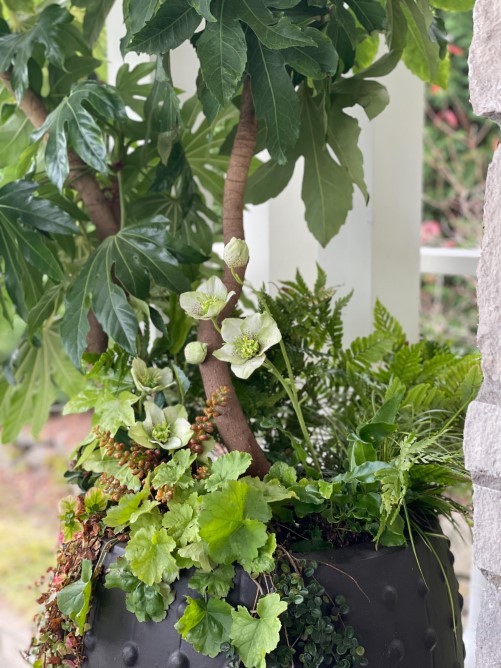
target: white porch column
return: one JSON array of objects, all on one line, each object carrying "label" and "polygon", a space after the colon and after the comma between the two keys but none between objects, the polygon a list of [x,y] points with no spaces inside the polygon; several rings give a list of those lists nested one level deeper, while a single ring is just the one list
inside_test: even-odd
[{"label": "white porch column", "polygon": [[[468,410],[465,434],[465,451],[467,467],[472,473],[474,484],[474,560],[488,581],[483,596],[477,627],[476,667],[481,668],[499,668],[501,663],[501,403],[501,154],[498,148],[488,173],[484,219],[484,235],[478,273],[478,294],[479,316],[478,343],[482,356],[484,382],[478,397]],[[474,13],[474,37],[470,54],[470,87],[472,103],[475,113],[501,121],[501,3],[497,0],[477,0]]]}]

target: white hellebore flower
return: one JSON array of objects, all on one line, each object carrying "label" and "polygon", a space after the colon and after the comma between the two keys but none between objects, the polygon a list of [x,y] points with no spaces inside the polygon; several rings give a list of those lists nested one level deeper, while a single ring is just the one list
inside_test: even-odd
[{"label": "white hellebore flower", "polygon": [[154,367],[147,367],[146,363],[141,358],[135,358],[132,363],[131,373],[137,389],[149,395],[162,390],[173,384],[174,381],[172,369],[168,368],[161,369]]},{"label": "white hellebore flower", "polygon": [[186,409],[181,404],[162,409],[153,402],[148,401],[144,404],[146,415],[144,422],[137,422],[129,429],[128,436],[142,447],[151,448],[159,447],[163,449],[170,450],[181,448],[188,443],[193,434],[190,423],[188,422]]},{"label": "white hellebore flower", "polygon": [[180,295],[180,304],[184,311],[190,316],[198,320],[209,320],[218,316],[232,296],[236,293],[232,292],[228,292],[222,281],[217,277],[213,277],[201,283],[195,292],[187,292]]},{"label": "white hellebore flower", "polygon": [[244,240],[233,237],[228,244],[224,247],[223,258],[226,264],[230,268],[238,268],[246,266],[249,260],[249,249],[247,244]]},{"label": "white hellebore flower", "polygon": [[266,358],[265,351],[280,341],[282,336],[274,319],[267,313],[253,315],[244,319],[236,318],[225,319],[222,324],[221,334],[225,343],[222,348],[213,353],[216,358],[230,363],[232,370],[238,378],[246,379],[258,368],[263,364]]},{"label": "white hellebore flower", "polygon": [[201,364],[205,361],[207,354],[208,346],[205,342],[194,341],[187,344],[184,349],[184,353],[186,361],[190,364]]}]

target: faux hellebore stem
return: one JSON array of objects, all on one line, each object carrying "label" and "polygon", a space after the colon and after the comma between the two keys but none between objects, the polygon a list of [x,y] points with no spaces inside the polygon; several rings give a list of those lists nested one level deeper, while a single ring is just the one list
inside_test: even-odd
[{"label": "faux hellebore stem", "polygon": [[[314,447],[311,441],[306,425],[300,404],[294,380],[293,378],[285,379],[282,375],[269,359],[265,360],[264,365],[280,383],[286,392],[292,404],[298,420],[305,443],[312,459],[315,467],[320,474],[322,473],[321,465]],[[286,365],[290,368],[290,362],[283,346],[282,352],[286,361]]]},{"label": "faux hellebore stem", "polygon": [[[234,389],[228,364],[217,360],[211,353],[222,346],[222,338],[211,321],[201,321],[199,327],[198,340],[208,345],[208,355],[206,361],[199,367],[207,397],[223,385],[230,389],[225,411],[217,420],[217,426],[225,446],[230,450],[237,450],[249,453],[252,457],[253,461],[249,470],[249,474],[263,477],[269,469],[270,465],[257,442],[240,405]],[[244,239],[243,217],[245,189],[250,165],[256,147],[257,125],[254,113],[249,78],[244,83],[241,101],[240,119],[231,154],[225,183],[223,203],[223,229],[224,243],[228,244],[233,237]],[[241,294],[242,285],[232,274],[231,270],[226,266],[223,277],[223,281],[227,289],[236,292],[217,319],[219,323],[231,313]],[[236,270],[239,279],[243,282],[245,271],[245,266]]]}]

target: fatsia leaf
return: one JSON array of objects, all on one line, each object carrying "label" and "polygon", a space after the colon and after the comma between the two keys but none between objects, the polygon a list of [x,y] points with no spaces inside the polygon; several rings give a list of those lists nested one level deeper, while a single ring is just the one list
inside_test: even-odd
[{"label": "fatsia leaf", "polygon": [[431,0],[431,3],[434,7],[448,11],[457,12],[469,11],[473,8],[475,0]]},{"label": "fatsia leaf", "polygon": [[85,558],[82,562],[82,567],[81,576],[79,580],[68,585],[57,594],[57,604],[62,613],[68,617],[76,623],[80,635],[83,635],[85,622],[90,606],[90,600],[92,589],[92,562]]},{"label": "fatsia leaf", "polygon": [[402,9],[402,4],[401,0],[388,0],[386,6],[387,19],[388,19],[386,32],[387,36],[387,43],[391,50],[399,51],[401,52],[405,46],[407,38],[407,21]]},{"label": "fatsia leaf", "polygon": [[296,160],[288,154],[288,161],[283,165],[278,165],[274,160],[270,160],[257,168],[248,179],[245,194],[245,202],[253,204],[259,204],[278,196],[284,189],[291,179],[294,172]]},{"label": "fatsia leaf", "polygon": [[152,133],[159,133],[170,132],[178,125],[180,117],[179,114],[180,110],[179,101],[170,78],[166,72],[161,58],[157,58],[155,80],[144,106],[144,110],[148,128],[147,137]]},{"label": "fatsia leaf", "polygon": [[278,51],[273,51],[263,46],[252,34],[249,38],[249,58],[247,68],[251,78],[251,85],[256,114],[258,119],[264,123],[267,131],[266,145],[273,159],[279,164],[285,164],[288,150],[295,145],[299,134],[299,113],[297,97],[290,76],[286,70],[284,56]]},{"label": "fatsia leaf", "polygon": [[86,339],[89,329],[87,314],[92,309],[106,333],[131,354],[135,354],[135,342],[138,324],[136,316],[128,303],[123,289],[113,282],[111,271],[113,266],[116,279],[134,296],[144,300],[149,296],[150,276],[157,284],[177,292],[189,290],[189,283],[179,268],[178,258],[189,262],[193,261],[193,256],[203,257],[168,234],[165,221],[153,221],[148,224],[139,224],[126,227],[117,234],[105,240],[89,258],[67,293],[65,314],[61,322],[61,331],[66,351],[76,366],[80,365],[81,357],[86,347]]},{"label": "fatsia leaf", "polygon": [[217,656],[221,650],[221,645],[229,641],[230,629],[232,625],[232,608],[226,601],[210,598],[206,603],[204,600],[187,597],[188,604],[182,616],[175,625],[182,638],[191,644],[197,652],[213,658]]},{"label": "fatsia leaf", "polygon": [[301,133],[298,147],[305,159],[302,195],[305,206],[305,214],[309,229],[322,246],[325,246],[345,222],[347,214],[352,209],[353,184],[347,172],[330,156],[325,145],[326,128],[321,119],[324,114],[322,98],[314,99],[307,90],[303,88],[301,96]]},{"label": "fatsia leaf", "polygon": [[57,281],[62,279],[62,269],[47,236],[38,232],[68,234],[79,232],[70,217],[51,202],[33,197],[34,192],[40,185],[22,181],[7,184],[0,189],[0,257],[4,258],[6,278],[6,288],[21,317],[26,318],[28,314],[26,306],[34,306],[39,289],[32,282],[29,266]]},{"label": "fatsia leaf", "polygon": [[187,0],[170,0],[164,3],[157,12],[133,38],[126,50],[152,54],[162,54],[177,47],[192,36],[199,24],[202,18]]},{"label": "fatsia leaf", "polygon": [[359,104],[364,110],[369,120],[373,119],[385,109],[389,102],[389,96],[386,88],[378,82],[353,77],[349,79],[343,79],[335,83],[331,88],[334,102],[342,108],[350,107]]},{"label": "fatsia leaf", "polygon": [[15,371],[15,385],[9,386],[2,398],[3,404],[9,407],[4,415],[2,437],[3,442],[13,442],[23,427],[31,423],[32,431],[36,437],[48,419],[50,408],[57,395],[56,387],[68,395],[79,391],[84,381],[83,376],[76,371],[64,353],[59,336],[55,331],[45,327],[40,334],[40,342],[36,347],[25,341],[20,347],[17,367]]},{"label": "fatsia leaf", "polygon": [[211,0],[188,0],[189,3],[197,12],[199,14],[209,22],[214,22],[218,19],[211,13]]},{"label": "fatsia leaf", "polygon": [[[84,162],[94,169],[103,173],[108,173],[108,167],[106,163],[107,150],[102,131],[97,122],[96,116],[104,121],[117,121],[126,119],[125,108],[122,101],[113,88],[93,81],[73,85],[70,95],[66,98],[50,113],[42,126],[32,135],[36,141],[50,131],[45,152],[48,178],[61,190],[69,173],[68,146],[68,138],[72,147]],[[94,115],[88,111],[88,107],[92,108]]]},{"label": "fatsia leaf", "polygon": [[259,548],[267,542],[266,522],[271,518],[271,512],[267,503],[262,499],[257,491],[251,488],[243,481],[229,481],[222,491],[214,492],[204,497],[202,510],[199,515],[200,535],[208,545],[210,556],[217,562],[221,564],[229,564],[242,558],[253,559],[257,557]]},{"label": "fatsia leaf", "polygon": [[189,581],[188,586],[203,595],[208,595],[217,598],[225,598],[230,590],[233,586],[233,579],[235,575],[235,568],[231,565],[220,565],[212,571],[208,572],[197,571]]},{"label": "fatsia leaf", "polygon": [[434,19],[427,0],[404,0],[402,8],[407,20],[408,28],[407,41],[402,58],[407,67],[415,74],[424,80],[443,85],[440,75],[439,67],[440,57],[440,49],[438,43],[431,40],[429,31]]},{"label": "fatsia leaf", "polygon": [[249,467],[252,460],[250,454],[241,452],[234,451],[215,460],[212,466],[211,474],[205,482],[207,491],[211,492],[225,485],[225,483],[231,480],[237,480]]},{"label": "fatsia leaf", "polygon": [[346,2],[352,10],[361,24],[367,30],[368,34],[378,30],[382,30],[385,28],[387,19],[385,10],[381,4],[376,0],[346,0]]},{"label": "fatsia leaf", "polygon": [[211,94],[221,105],[225,105],[234,95],[243,75],[247,58],[247,47],[244,32],[241,24],[233,15],[230,8],[232,0],[216,0],[213,10],[216,18],[215,23],[208,23],[196,46],[203,78]]},{"label": "fatsia leaf", "polygon": [[164,528],[158,529],[151,529],[143,528],[136,532],[129,541],[126,548],[126,556],[133,574],[149,586],[162,581],[173,582],[180,572],[173,554],[176,544]]},{"label": "fatsia leaf", "polygon": [[257,617],[252,616],[245,607],[241,606],[231,612],[233,622],[231,627],[230,636],[233,644],[236,648],[243,663],[246,668],[266,668],[266,654],[270,653],[278,644],[281,625],[279,617],[287,608],[287,603],[280,600],[279,594],[273,593],[259,599],[257,606]]},{"label": "fatsia leaf", "polygon": [[22,98],[29,85],[28,62],[33,55],[38,46],[43,46],[47,60],[63,69],[67,36],[67,24],[73,20],[72,15],[65,9],[55,4],[51,4],[42,11],[37,20],[27,32],[8,34],[0,36],[0,72],[6,72],[12,65],[12,84],[15,95],[19,102]]},{"label": "fatsia leaf", "polygon": [[114,0],[72,0],[72,4],[85,9],[85,13],[83,25],[83,34],[90,47],[93,46],[99,37],[104,27],[108,15],[116,1]]},{"label": "fatsia leaf", "polygon": [[240,0],[240,2],[230,2],[233,13],[233,18],[242,20],[249,26],[263,45],[270,49],[282,49],[294,46],[316,46],[310,35],[305,33],[299,25],[291,23],[290,19],[284,16],[277,19],[271,11],[267,8],[264,0]]},{"label": "fatsia leaf", "polygon": [[352,67],[355,61],[356,49],[358,42],[358,33],[354,17],[341,3],[333,6],[331,19],[327,26],[327,33],[331,40],[343,64],[342,72],[348,72]]},{"label": "fatsia leaf", "polygon": [[315,43],[315,46],[302,46],[290,47],[282,51],[286,62],[298,72],[313,79],[321,79],[336,72],[339,58],[331,40],[326,34],[316,29],[310,28],[305,28],[304,34],[310,36]]},{"label": "fatsia leaf", "polygon": [[358,140],[360,133],[360,127],[358,121],[354,118],[343,112],[339,107],[332,105],[328,114],[328,142],[336,155],[341,165],[348,173],[351,179],[359,188],[367,203],[369,196],[364,178],[363,155],[358,145]]}]

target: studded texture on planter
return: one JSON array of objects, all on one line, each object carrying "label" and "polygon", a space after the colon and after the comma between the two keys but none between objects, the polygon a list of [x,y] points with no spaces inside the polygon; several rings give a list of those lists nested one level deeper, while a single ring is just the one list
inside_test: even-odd
[{"label": "studded texture on planter", "polygon": [[[365,650],[371,668],[464,668],[459,596],[446,541],[436,540],[434,547],[440,557],[441,567],[429,549],[418,539],[416,547],[423,576],[420,571],[411,548],[381,548],[376,551],[369,543],[300,557],[317,560],[319,565],[315,577],[333,598],[340,594],[346,597],[350,610],[344,621],[353,627]],[[124,593],[116,589],[107,590],[99,586],[90,621],[93,629],[85,636],[87,660],[84,668],[110,668],[114,666],[132,666],[140,668],[223,668],[228,665],[224,655],[213,659],[201,656],[180,638],[173,626],[185,609],[184,596],[199,596],[187,586],[188,574],[176,586],[177,595],[166,619],[160,623],[140,623],[125,608]],[[252,606],[256,590],[254,583],[242,570],[237,570],[234,590],[231,594],[230,603]],[[123,554],[122,546],[115,546],[106,558],[107,563]],[[444,571],[451,587],[454,600],[454,616],[451,612]],[[455,635],[452,625],[457,624]]]}]

